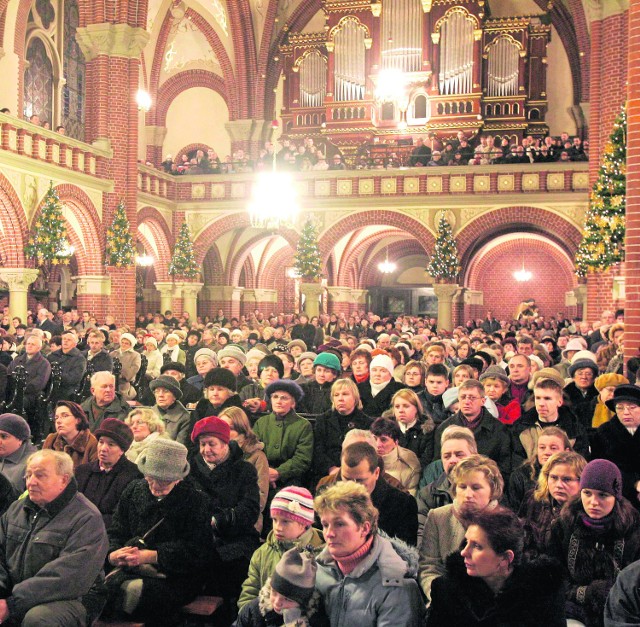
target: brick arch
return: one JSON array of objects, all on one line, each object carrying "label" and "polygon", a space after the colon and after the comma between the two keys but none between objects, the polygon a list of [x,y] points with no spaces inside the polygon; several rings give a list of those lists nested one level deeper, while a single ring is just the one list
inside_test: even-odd
[{"label": "brick arch", "polygon": [[80,25],[85,27],[88,23],[95,24],[99,24],[107,22],[114,23],[125,23],[131,26],[146,29],[148,6],[148,0],[117,0],[110,2],[97,2],[94,0],[79,0],[80,10]]},{"label": "brick arch", "polygon": [[195,87],[203,87],[211,90],[219,94],[224,99],[230,114],[233,119],[226,88],[225,81],[219,76],[209,71],[198,69],[193,69],[176,74],[170,78],[164,83],[160,87],[157,94],[156,115],[156,125],[165,127],[167,114],[170,106],[176,97],[185,91]]},{"label": "brick arch", "polygon": [[[362,267],[363,269],[360,275],[360,287],[365,289],[371,286],[381,285],[382,274],[377,269],[378,264],[385,259],[386,252],[386,248],[368,254]],[[408,256],[422,254],[426,253],[416,240],[409,240],[405,239],[394,242],[389,245],[389,257],[396,261]]]},{"label": "brick arch", "polygon": [[[228,261],[226,271],[226,279],[228,285],[236,285],[243,267],[245,266],[246,259],[250,258],[251,251],[258,243],[266,238],[272,239],[274,234],[261,232],[255,235],[242,245],[238,251],[234,253],[232,258]],[[273,244],[268,242],[264,252],[268,257],[270,248]],[[255,273],[260,277],[260,268],[256,268]],[[257,283],[254,287],[261,287]]]},{"label": "brick arch", "polygon": [[212,147],[206,144],[200,143],[191,143],[177,151],[175,156],[177,159],[178,155],[187,154],[195,150],[203,150],[206,154],[209,149],[212,149]]},{"label": "brick arch", "polygon": [[547,210],[538,207],[524,206],[512,206],[498,209],[483,214],[464,227],[456,236],[461,263],[463,270],[476,252],[491,238],[501,234],[520,231],[541,233],[561,246],[569,255],[573,255],[579,244],[582,235],[578,228],[562,217]]},{"label": "brick arch", "polygon": [[203,278],[205,286],[213,286],[224,285],[224,270],[223,263],[217,246],[214,242],[209,248],[203,262]]},{"label": "brick arch", "polygon": [[244,261],[241,270],[238,275],[238,280],[237,284],[240,285],[241,278],[244,278],[243,285],[241,285],[247,289],[252,289],[256,288],[256,272],[253,260],[251,256],[247,256]]},{"label": "brick arch", "polygon": [[326,268],[328,255],[340,239],[352,231],[367,226],[376,225],[393,227],[411,234],[420,244],[426,253],[430,251],[435,241],[434,235],[424,224],[412,217],[402,213],[389,210],[370,210],[351,214],[331,226],[319,239],[320,253]]},{"label": "brick arch", "polygon": [[[363,240],[354,245],[348,244],[343,253],[338,271],[335,285],[360,288],[359,281],[353,282],[349,281],[349,277],[355,273],[357,275],[362,274],[357,270],[360,268],[365,269],[367,266],[367,258],[371,254],[374,247],[379,241],[388,237],[396,237],[404,233],[399,230],[392,230],[382,231],[382,230],[367,237]],[[358,263],[358,258],[364,252],[366,252],[361,264]]]},{"label": "brick arch", "polygon": [[6,267],[23,267],[25,263],[24,253],[25,237],[28,231],[28,226],[25,213],[20,200],[14,188],[7,178],[0,171],[0,221],[4,235],[0,239],[0,258]]},{"label": "brick arch", "polygon": [[[194,242],[194,248],[197,261],[201,264],[210,246],[221,236],[226,233],[235,229],[242,229],[251,228],[249,216],[245,210],[224,216],[208,224],[206,228],[199,234]],[[299,238],[299,234],[292,229],[287,228],[279,230],[279,234],[287,240],[292,247],[295,247]]]},{"label": "brick arch", "polygon": [[[104,259],[103,255],[105,243],[101,221],[92,202],[86,193],[75,185],[67,184],[61,184],[56,187],[60,201],[71,209],[81,228],[85,245],[69,224],[69,241],[76,249],[76,258],[80,275],[94,275],[103,273]],[[32,224],[38,218],[42,210],[42,201],[32,219]]]},{"label": "brick arch", "polygon": [[[286,267],[293,265],[293,260],[295,253],[292,249],[285,247],[270,257],[259,277],[258,284],[258,288],[269,289],[278,289],[277,282],[282,274],[286,276]],[[294,279],[289,279],[291,282],[291,288],[293,291]],[[280,298],[282,298],[282,294],[279,294]]]},{"label": "brick arch", "polygon": [[[173,247],[174,239],[170,229],[164,218],[157,209],[146,205],[137,215],[137,219],[138,225],[145,224],[150,230],[154,240],[153,243],[146,241],[146,239],[138,229],[137,235],[138,239],[144,243],[146,252],[153,256],[156,263],[156,275],[158,281],[165,281],[169,280],[168,269],[171,258],[171,251]],[[155,253],[156,248],[158,252],[157,256]]]},{"label": "brick arch", "polygon": [[236,19],[230,19],[230,30],[234,51],[234,61],[239,92],[248,94],[251,96],[239,99],[239,116],[243,119],[255,117],[254,99],[251,95],[256,85],[257,71],[257,56],[252,11],[249,0],[237,0],[234,4],[234,15]]}]

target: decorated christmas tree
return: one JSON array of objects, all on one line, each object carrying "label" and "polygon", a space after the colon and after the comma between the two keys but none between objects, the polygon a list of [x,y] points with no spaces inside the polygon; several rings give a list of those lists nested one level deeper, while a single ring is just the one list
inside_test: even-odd
[{"label": "decorated christmas tree", "polygon": [[294,267],[298,275],[306,279],[318,280],[322,275],[322,263],[317,238],[317,233],[315,225],[309,220],[305,224],[298,244],[294,261]]},{"label": "decorated christmas tree", "polygon": [[196,261],[194,250],[189,228],[185,220],[181,226],[169,267],[169,274],[191,279],[199,277],[200,270]]},{"label": "decorated christmas tree", "polygon": [[126,215],[124,203],[121,201],[116,209],[111,228],[106,231],[106,261],[107,265],[119,267],[125,267],[133,265],[135,252],[133,237],[130,230],[130,225]]},{"label": "decorated christmas tree", "polygon": [[44,275],[48,276],[52,266],[69,262],[67,231],[62,212],[62,205],[52,181],[43,201],[42,211],[33,226],[24,250],[26,257],[34,260],[37,267],[41,268]]},{"label": "decorated christmas tree", "polygon": [[434,249],[427,267],[427,271],[434,279],[445,282],[454,282],[460,270],[456,241],[453,236],[451,225],[444,215],[440,219],[438,226],[438,231]]},{"label": "decorated christmas tree", "polygon": [[603,151],[604,157],[591,193],[589,207],[586,214],[582,240],[576,253],[575,263],[577,276],[585,277],[589,270],[603,272],[613,265],[624,260],[626,169],[626,110],[624,106],[614,123],[613,131]]}]

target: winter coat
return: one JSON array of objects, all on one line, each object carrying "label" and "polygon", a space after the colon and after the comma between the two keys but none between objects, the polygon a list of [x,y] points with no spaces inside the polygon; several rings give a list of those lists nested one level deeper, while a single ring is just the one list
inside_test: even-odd
[{"label": "winter coat", "polygon": [[[496,419],[483,407],[481,422],[474,432],[479,454],[485,455],[496,462],[504,478],[507,478],[512,468],[512,438],[509,428]],[[434,459],[440,459],[442,433],[449,425],[466,426],[461,413],[458,412],[437,426],[434,443]]]},{"label": "winter coat", "polygon": [[328,474],[331,467],[339,467],[341,458],[342,446],[346,433],[354,428],[368,430],[372,421],[363,411],[356,408],[350,415],[342,415],[332,409],[317,417],[314,427],[314,454],[313,458],[314,474],[318,480]]},{"label": "winter coat", "polygon": [[29,441],[24,441],[20,447],[10,455],[0,459],[0,471],[12,484],[20,494],[25,491],[26,485],[25,478],[24,478],[27,460],[31,454],[37,452],[38,448]]},{"label": "winter coat", "polygon": [[[395,478],[390,476],[385,473],[381,473],[371,494],[372,503],[379,513],[378,524],[379,529],[389,536],[397,538],[413,546],[417,544],[417,529],[418,525],[416,500],[405,491],[403,491]],[[327,487],[341,480],[340,472],[338,471],[320,481],[316,489],[316,495]],[[390,482],[396,482],[396,487]],[[402,515],[397,514],[402,511]]]},{"label": "winter coat", "polygon": [[242,402],[238,394],[233,394],[220,405],[221,406],[215,407],[207,398],[201,398],[198,402],[195,409],[192,413],[191,428],[192,429],[196,422],[206,417],[212,416],[216,416],[225,409],[231,407],[237,407],[243,409]]},{"label": "winter coat", "polygon": [[[522,463],[537,452],[537,441],[544,428],[534,407],[523,414],[519,421],[514,425],[516,441],[514,445],[514,461]],[[558,420],[547,426],[556,426],[566,431],[574,451],[589,459],[589,444],[585,428],[568,407],[561,406],[558,411]]]},{"label": "winter coat", "polygon": [[300,483],[311,466],[313,454],[314,436],[312,427],[309,421],[298,415],[296,411],[292,410],[283,417],[277,417],[272,413],[262,417],[257,421],[254,427],[255,434],[265,445],[264,451],[269,461],[269,466],[277,470],[280,475],[277,485],[282,486]]},{"label": "winter coat", "polygon": [[210,518],[206,496],[184,481],[177,484],[165,498],[159,500],[151,494],[146,479],[132,481],[123,492],[115,512],[108,532],[109,540],[109,553],[127,545],[135,538],[142,538],[155,525],[162,520],[158,527],[144,539],[148,549],[157,551],[157,570],[167,576],[168,591],[172,582],[191,589],[194,596],[200,591],[207,570],[211,567],[213,551]]},{"label": "winter coat", "polygon": [[301,387],[304,393],[302,400],[297,404],[296,409],[298,412],[306,414],[324,414],[332,409],[330,392],[333,382],[327,382],[320,385],[317,381],[313,380],[307,383],[303,383]]},{"label": "winter coat", "polygon": [[566,606],[567,616],[575,618],[585,623],[587,627],[601,627],[603,623],[603,611],[606,598],[620,570],[640,558],[640,515],[633,509],[633,520],[624,533],[620,534],[613,529],[598,534],[584,525],[579,516],[584,512],[579,498],[564,509],[560,517],[552,526],[549,553],[563,564],[568,584],[566,595]]},{"label": "winter coat", "polygon": [[386,472],[400,481],[403,487],[414,497],[420,480],[421,468],[420,463],[417,457],[412,451],[396,446],[389,454],[379,456],[383,459],[385,471]]},{"label": "winter coat", "polygon": [[191,443],[190,437],[192,429],[191,422],[191,413],[184,407],[180,401],[176,401],[173,405],[167,409],[163,409],[156,405],[152,407],[156,414],[161,418],[165,425],[166,433],[170,439],[174,440],[188,447]]},{"label": "winter coat", "polygon": [[528,464],[520,466],[514,470],[510,476],[506,492],[506,497],[507,505],[516,513],[519,511],[527,493],[535,488],[537,484],[537,478],[539,475],[541,468],[537,461],[535,463],[535,475],[536,479],[531,479],[531,469]]},{"label": "winter coat", "polygon": [[113,514],[123,491],[131,482],[143,477],[135,464],[122,455],[118,461],[109,472],[105,472],[100,469],[98,460],[90,463],[81,465],[76,468],[75,475],[79,491],[87,497],[99,510],[102,515],[106,528],[109,528]]},{"label": "winter coat", "polygon": [[299,339],[306,343],[307,351],[311,351],[316,346],[315,342],[316,334],[316,327],[309,323],[305,324],[297,324],[292,327],[290,335],[292,340]]},{"label": "winter coat", "polygon": [[640,508],[640,504],[635,486],[636,482],[640,480],[640,430],[636,430],[632,436],[616,416],[596,430],[592,440],[592,459],[600,458],[609,460],[618,466],[621,472],[623,481],[623,494],[636,508]]},{"label": "winter coat", "polygon": [[423,531],[421,544],[419,548],[419,582],[428,600],[432,599],[431,592],[432,584],[435,579],[445,574],[445,560],[448,555],[459,550],[465,534],[465,528],[457,516],[454,503],[429,511]]},{"label": "winter coat", "polygon": [[264,451],[264,444],[258,441],[254,444],[248,444],[245,440],[243,435],[239,435],[236,440],[243,453],[243,459],[252,465],[256,469],[259,492],[259,498],[260,514],[255,526],[257,531],[261,533],[263,526],[263,512],[267,502],[269,491],[269,464]]},{"label": "winter coat", "polygon": [[319,531],[311,527],[296,540],[291,542],[277,541],[272,530],[270,531],[265,542],[254,552],[250,563],[247,577],[242,586],[242,590],[238,602],[238,608],[242,607],[257,597],[262,587],[266,584],[273,573],[277,564],[285,552],[294,547],[305,548],[310,546],[317,555],[324,546],[324,541]]},{"label": "winter coat", "polygon": [[374,538],[370,551],[351,573],[344,576],[326,547],[317,558],[318,568],[316,578],[316,588],[321,594],[331,627],[415,627],[423,625],[424,605],[416,579],[417,571],[417,550],[397,540],[390,540],[378,533]]},{"label": "winter coat", "polygon": [[86,368],[86,360],[78,349],[74,347],[66,353],[59,349],[49,354],[47,358],[50,364],[58,363],[61,367],[62,374],[60,387],[58,388],[57,399],[66,400],[72,400],[75,393],[84,375]]},{"label": "winter coat", "polygon": [[132,409],[122,398],[118,393],[113,400],[108,406],[100,407],[96,404],[93,395],[86,399],[81,405],[87,416],[89,424],[89,430],[93,432],[98,428],[105,419],[110,418],[116,418],[123,421]]},{"label": "winter coat", "polygon": [[562,573],[560,565],[556,561],[546,557],[516,566],[499,593],[495,595],[483,579],[468,575],[461,554],[455,553],[447,558],[445,575],[434,581],[432,589],[432,602],[426,627],[565,627]]},{"label": "winter coat", "polygon": [[549,553],[552,525],[559,516],[563,505],[551,497],[543,500],[536,500],[534,496],[534,490],[530,490],[526,495],[517,513],[523,523],[525,532],[525,554],[530,557],[536,557],[540,555]]},{"label": "winter coat", "polygon": [[422,467],[426,466],[433,460],[435,424],[430,415],[422,416],[420,420],[406,431],[402,433],[398,441],[399,446],[413,452],[417,457]]},{"label": "winter coat", "polygon": [[119,378],[118,391],[127,399],[132,399],[136,397],[137,393],[135,389],[131,385],[135,379],[141,366],[141,355],[133,349],[123,351],[119,349],[110,353],[110,356],[119,360],[122,365],[122,369]]},{"label": "winter coat", "polygon": [[74,440],[72,444],[68,444],[63,437],[56,433],[52,433],[47,436],[43,444],[43,449],[50,449],[65,452],[70,455],[74,463],[74,469],[83,464],[89,463],[97,460],[97,439],[86,429],[80,431]]},{"label": "winter coat", "polygon": [[314,590],[312,597],[304,608],[298,607],[285,610],[279,615],[273,608],[270,598],[271,592],[271,584],[268,580],[260,590],[258,596],[242,607],[233,627],[329,627],[329,623],[324,613],[322,601],[320,594]]},{"label": "winter coat", "polygon": [[449,413],[444,407],[441,395],[433,396],[425,390],[419,396],[422,403],[425,413],[431,416],[436,426],[437,426],[449,417]]},{"label": "winter coat", "polygon": [[591,401],[599,396],[597,388],[592,384],[586,391],[585,396],[573,381],[564,387],[563,392],[570,402],[569,406],[578,419],[582,426],[586,429],[591,428],[593,413],[591,409]]},{"label": "winter coat", "polygon": [[89,364],[89,361],[93,366],[93,373],[104,371],[112,372],[113,368],[113,361],[108,352],[104,348],[94,355],[91,354],[89,350],[83,351],[82,354]]},{"label": "winter coat", "polygon": [[126,457],[135,464],[138,458],[155,439],[160,438],[170,439],[166,433],[152,432],[140,442],[133,441],[129,449],[126,453]]},{"label": "winter coat", "polygon": [[418,538],[420,542],[428,514],[432,510],[452,503],[454,498],[454,488],[451,483],[447,474],[443,472],[436,480],[419,489],[416,495],[416,499],[418,507]]},{"label": "winter coat", "polygon": [[24,391],[24,405],[25,409],[29,409],[35,406],[36,398],[38,394],[44,390],[49,380],[51,372],[51,365],[41,352],[37,352],[30,360],[25,352],[20,354],[8,365],[8,374],[12,374],[17,366],[24,366],[26,373],[26,381]]},{"label": "winter coat", "polygon": [[522,412],[520,404],[516,399],[510,399],[505,402],[500,402],[496,403],[499,413],[498,418],[503,424],[510,425],[514,424],[518,420],[520,419]]},{"label": "winter coat", "polygon": [[145,351],[144,354],[147,359],[147,366],[145,374],[146,374],[152,379],[156,378],[160,375],[160,371],[164,363],[163,354],[157,349],[149,351]]},{"label": "winter coat", "polygon": [[604,623],[605,627],[631,627],[640,624],[640,587],[638,583],[640,579],[640,561],[629,565],[620,572],[607,598],[605,608]]},{"label": "winter coat", "polygon": [[401,389],[407,387],[403,384],[391,379],[385,387],[374,397],[372,394],[371,384],[369,380],[363,383],[358,385],[363,406],[364,413],[374,419],[381,416],[387,410],[391,408],[391,400],[394,394]]},{"label": "winter coat", "polygon": [[7,600],[11,618],[19,624],[26,611],[41,603],[68,600],[78,600],[87,593],[102,570],[108,547],[107,536],[102,518],[96,507],[84,496],[78,493],[75,480],[72,480],[60,495],[44,508],[40,508],[27,497],[14,502],[0,520],[0,595]]},{"label": "winter coat", "polygon": [[190,458],[191,469],[188,480],[195,488],[206,495],[209,514],[215,519],[214,533],[216,537],[216,549],[222,561],[229,561],[244,557],[250,559],[259,542],[255,525],[260,513],[259,505],[260,501],[256,469],[248,462],[244,461],[242,451],[235,441],[229,441],[229,455],[225,461],[210,469],[199,452]]}]

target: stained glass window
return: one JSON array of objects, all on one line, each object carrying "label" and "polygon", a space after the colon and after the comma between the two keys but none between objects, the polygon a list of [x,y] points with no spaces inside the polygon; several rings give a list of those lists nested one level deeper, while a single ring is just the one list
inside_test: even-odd
[{"label": "stained glass window", "polygon": [[85,88],[85,59],[76,39],[76,30],[79,24],[78,0],[66,0],[64,7],[64,38],[63,69],[66,82],[63,88],[62,97],[62,123],[65,127],[67,135],[80,140],[84,140]]},{"label": "stained glass window", "polygon": [[53,70],[51,61],[48,56],[45,45],[40,38],[34,37],[29,43],[26,56],[27,62],[24,79],[24,114],[27,118],[34,114],[38,114],[41,121],[47,121],[51,122],[53,110]]}]

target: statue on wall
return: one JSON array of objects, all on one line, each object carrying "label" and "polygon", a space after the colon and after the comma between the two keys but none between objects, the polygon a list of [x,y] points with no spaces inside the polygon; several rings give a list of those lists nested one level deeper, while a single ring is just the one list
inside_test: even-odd
[{"label": "statue on wall", "polygon": [[520,320],[524,318],[529,318],[536,319],[539,315],[538,307],[536,306],[535,299],[527,299],[521,302],[518,306],[514,317],[516,320]]}]

